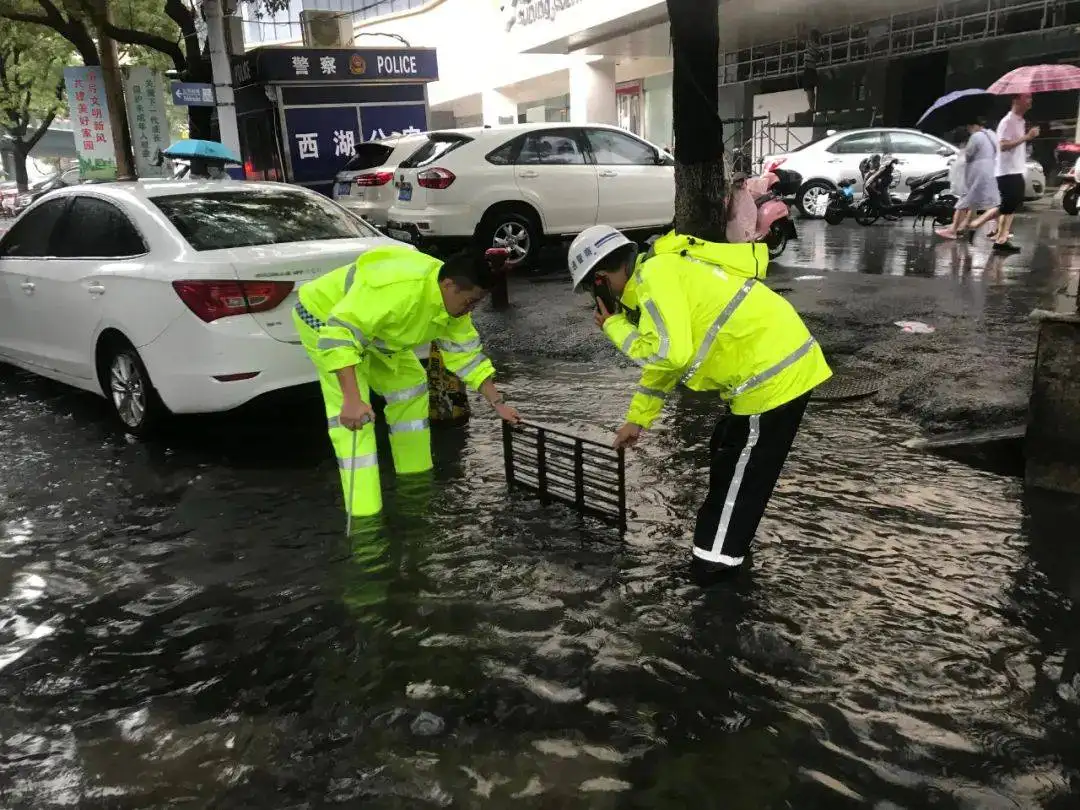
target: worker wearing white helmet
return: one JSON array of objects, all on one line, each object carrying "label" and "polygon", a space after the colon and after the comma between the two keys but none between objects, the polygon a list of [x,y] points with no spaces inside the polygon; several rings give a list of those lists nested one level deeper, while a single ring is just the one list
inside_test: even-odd
[{"label": "worker wearing white helmet", "polygon": [[616,434],[615,447],[632,446],[659,416],[665,401],[680,382],[694,391],[715,391],[730,404],[730,413],[719,420],[710,444],[711,468],[708,494],[698,513],[691,568],[706,580],[738,569],[743,563],[803,417],[812,389],[832,376],[821,349],[789,302],[762,284],[768,262],[767,246],[752,243],[724,244],[707,242],[672,232],[656,240],[640,260],[637,246],[610,226],[594,226],[580,233],[570,248],[569,265],[574,288],[588,290],[596,300],[596,322],[615,345],[643,369],[624,424]]}]

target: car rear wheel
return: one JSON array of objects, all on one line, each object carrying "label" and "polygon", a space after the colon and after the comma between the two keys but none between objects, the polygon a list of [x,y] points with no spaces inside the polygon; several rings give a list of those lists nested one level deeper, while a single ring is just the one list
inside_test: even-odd
[{"label": "car rear wheel", "polygon": [[833,190],[833,186],[828,182],[823,180],[811,180],[803,185],[800,189],[796,199],[797,206],[804,217],[813,218],[819,218],[815,212],[819,201],[823,196],[828,197]]},{"label": "car rear wheel", "polygon": [[103,366],[103,387],[115,415],[125,430],[138,438],[146,438],[160,428],[169,415],[154,387],[144,364],[134,348],[125,342],[116,340],[107,352]]},{"label": "car rear wheel", "polygon": [[535,261],[540,245],[540,230],[534,219],[519,211],[507,210],[489,215],[481,229],[480,237],[482,246],[506,249],[509,253],[508,264],[512,267],[527,267]]}]

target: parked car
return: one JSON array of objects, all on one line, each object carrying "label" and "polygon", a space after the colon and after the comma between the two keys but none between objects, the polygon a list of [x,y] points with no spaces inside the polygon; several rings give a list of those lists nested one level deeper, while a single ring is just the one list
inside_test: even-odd
[{"label": "parked car", "polygon": [[106,397],[128,432],[146,435],[171,414],[227,411],[268,393],[314,381],[314,370],[300,345],[291,316],[298,285],[350,262],[371,247],[393,242],[328,199],[309,190],[283,184],[201,181],[88,184],[61,189],[37,201],[0,240],[0,359],[41,375]]},{"label": "parked car", "polygon": [[362,143],[356,146],[356,153],[336,176],[332,197],[346,208],[379,228],[385,227],[387,223],[387,213],[397,196],[397,189],[394,183],[394,176],[399,164],[427,141],[426,135],[420,134]]},{"label": "parked car", "polygon": [[[898,159],[893,188],[905,189],[909,179],[948,169],[950,161],[960,153],[956,147],[941,139],[915,130],[894,128],[872,128],[835,133],[819,140],[805,144],[789,152],[765,157],[762,164],[765,171],[781,168],[798,172],[804,178],[794,201],[804,216],[814,216],[818,199],[837,189],[841,181],[855,179],[855,193],[862,193],[862,176],[858,167],[863,160],[876,154],[890,155]],[[1032,199],[1041,196],[1045,187],[1045,178],[1041,165],[1029,160],[1027,172],[1027,198]]]},{"label": "parked car", "polygon": [[58,173],[42,179],[30,186],[26,192],[16,195],[14,210],[15,215],[19,214],[35,201],[47,193],[57,189],[79,184],[83,182],[79,169],[75,168]]},{"label": "parked car", "polygon": [[591,224],[605,223],[643,237],[669,227],[674,218],[674,161],[668,153],[626,131],[613,126],[553,124],[548,123],[429,132],[419,149],[401,163],[396,175],[397,199],[388,212],[388,234],[426,249],[443,250],[472,244],[509,249],[512,265],[526,265],[534,260],[544,239],[569,239]]}]

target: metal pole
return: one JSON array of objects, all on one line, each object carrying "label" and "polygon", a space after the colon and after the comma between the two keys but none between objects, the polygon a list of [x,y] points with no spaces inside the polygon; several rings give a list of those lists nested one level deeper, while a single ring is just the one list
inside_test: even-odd
[{"label": "metal pole", "polygon": [[217,109],[220,139],[222,144],[239,156],[241,153],[234,94],[232,84],[230,59],[226,44],[222,3],[228,0],[203,0],[202,6],[207,26],[207,37]]},{"label": "metal pole", "polygon": [[347,516],[346,537],[351,536],[351,532],[355,486],[356,459],[359,429],[353,430],[352,441],[352,452],[350,460],[349,491],[347,501]]}]

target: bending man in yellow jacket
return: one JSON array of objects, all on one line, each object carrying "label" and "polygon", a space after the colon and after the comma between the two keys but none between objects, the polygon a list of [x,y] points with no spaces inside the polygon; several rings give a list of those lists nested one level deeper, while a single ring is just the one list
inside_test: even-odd
[{"label": "bending man in yellow jacket", "polygon": [[[591,290],[597,298],[597,322],[616,346],[642,367],[640,382],[615,441],[616,447],[633,445],[661,412],[666,398],[680,382],[694,391],[715,391],[730,403],[731,415],[719,420],[710,444],[711,462],[709,492],[697,515],[692,568],[699,573],[729,572],[743,563],[801,422],[812,389],[832,375],[819,346],[790,304],[762,283],[768,259],[765,245],[705,243],[672,233],[658,239],[639,263],[636,246],[621,233],[607,226],[593,226],[578,237],[570,249],[570,270],[575,287]],[[631,313],[613,313],[602,301],[606,297]]]},{"label": "bending man in yellow jacket", "polygon": [[[519,421],[517,411],[505,403],[494,384],[495,367],[485,355],[469,313],[489,293],[495,279],[489,267],[469,254],[458,254],[444,262],[403,246],[385,246],[365,252],[353,264],[334,270],[301,287],[293,316],[304,346],[317,369],[327,413],[329,433],[339,463],[346,504],[357,517],[379,514],[382,504],[370,390],[386,399],[385,415],[397,474],[420,473],[432,469],[427,375],[413,349],[437,341],[447,368],[489,401],[504,421]],[[353,431],[360,431],[353,455]]]}]

